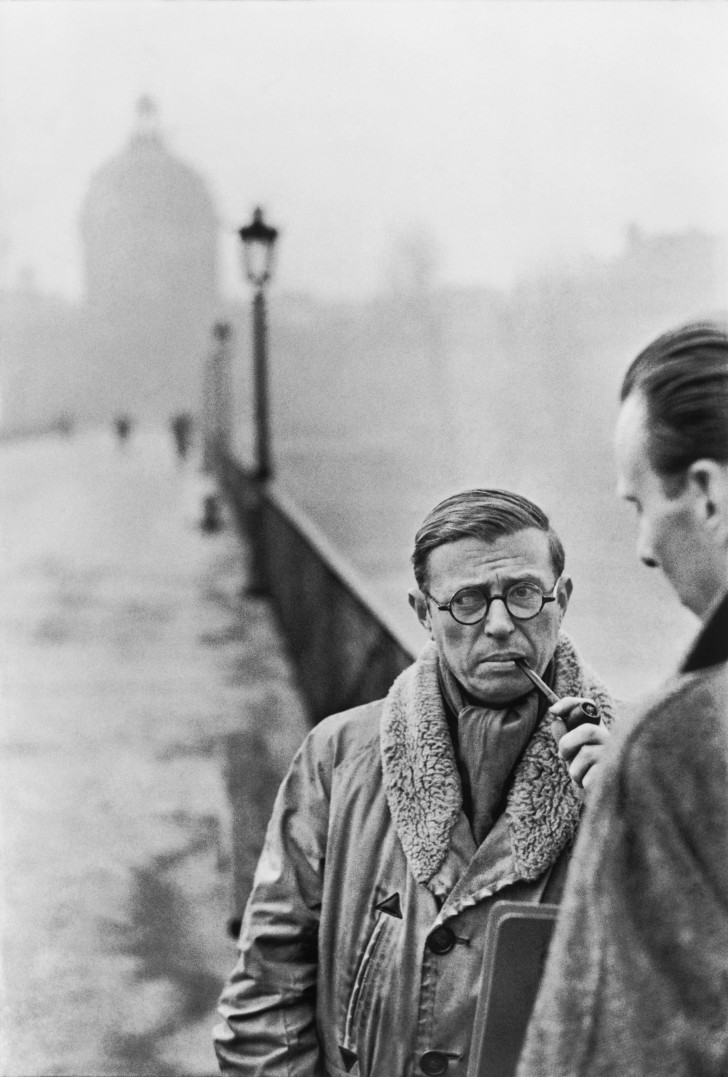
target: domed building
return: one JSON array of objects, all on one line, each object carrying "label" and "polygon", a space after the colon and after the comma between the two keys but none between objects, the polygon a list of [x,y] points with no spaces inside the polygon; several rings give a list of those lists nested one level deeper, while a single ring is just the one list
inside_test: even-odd
[{"label": "domed building", "polygon": [[142,417],[166,417],[177,410],[198,410],[201,397],[201,371],[217,309],[217,253],[218,223],[212,201],[201,177],[167,150],[161,137],[155,104],[145,96],[138,103],[136,127],[122,152],[102,166],[94,175],[82,207],[81,230],[84,255],[86,306],[89,324],[89,393],[99,418],[123,411]]}]

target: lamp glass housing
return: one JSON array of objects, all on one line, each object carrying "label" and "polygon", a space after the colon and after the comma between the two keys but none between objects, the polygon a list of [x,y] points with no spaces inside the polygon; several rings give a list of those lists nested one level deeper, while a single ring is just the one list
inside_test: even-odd
[{"label": "lamp glass housing", "polygon": [[243,244],[245,274],[256,288],[262,287],[270,278],[272,273],[274,249],[278,231],[264,222],[261,207],[256,207],[251,224],[240,229],[239,234]]}]

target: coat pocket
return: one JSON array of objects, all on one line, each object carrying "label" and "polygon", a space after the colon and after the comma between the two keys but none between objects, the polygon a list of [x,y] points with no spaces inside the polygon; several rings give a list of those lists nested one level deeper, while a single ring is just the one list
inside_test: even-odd
[{"label": "coat pocket", "polygon": [[384,932],[385,921],[390,918],[380,913],[379,917],[362,956],[355,976],[346,1016],[344,1035],[344,1046],[353,1050],[355,1038],[356,1020],[360,1002],[363,997],[368,975],[372,967],[374,957]]}]

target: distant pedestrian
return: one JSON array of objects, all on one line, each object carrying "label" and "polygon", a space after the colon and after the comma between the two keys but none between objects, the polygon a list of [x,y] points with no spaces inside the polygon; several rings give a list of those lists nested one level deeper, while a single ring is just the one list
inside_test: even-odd
[{"label": "distant pedestrian", "polygon": [[59,434],[64,437],[69,437],[73,434],[74,428],[74,420],[72,415],[67,412],[62,412],[59,416],[56,422],[56,428]]},{"label": "distant pedestrian", "polygon": [[180,460],[186,459],[190,448],[192,436],[193,424],[193,417],[187,412],[181,412],[172,416],[170,420],[170,425],[175,445],[177,455]]},{"label": "distant pedestrian", "polygon": [[637,509],[638,522],[637,554],[648,567],[660,567],[683,604],[699,617],[703,626],[678,672],[612,742],[580,832],[549,959],[518,1072],[519,1077],[720,1077],[728,1075],[728,328],[709,323],[686,326],[659,338],[635,358],[624,379],[617,431],[617,462],[620,494]]},{"label": "distant pedestrian", "polygon": [[120,444],[124,444],[128,439],[130,435],[132,427],[132,420],[127,414],[117,415],[114,421],[115,432]]}]

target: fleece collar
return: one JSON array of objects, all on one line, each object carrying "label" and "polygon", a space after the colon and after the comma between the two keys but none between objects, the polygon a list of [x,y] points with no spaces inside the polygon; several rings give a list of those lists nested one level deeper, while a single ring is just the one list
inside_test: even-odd
[{"label": "fleece collar", "polygon": [[[437,650],[431,640],[413,665],[407,668],[395,681],[384,702],[381,730],[381,750],[385,791],[396,830],[415,879],[423,884],[433,877],[447,855],[451,833],[462,807],[461,787],[438,678]],[[545,712],[515,769],[505,808],[514,865],[519,878],[534,881],[548,869],[574,837],[582,803],[550,730],[550,716]],[[559,696],[574,695],[593,698],[607,726],[614,720],[614,702],[604,686],[580,659],[567,635],[560,633],[554,657],[554,689]]]}]

